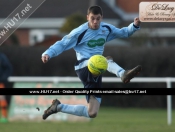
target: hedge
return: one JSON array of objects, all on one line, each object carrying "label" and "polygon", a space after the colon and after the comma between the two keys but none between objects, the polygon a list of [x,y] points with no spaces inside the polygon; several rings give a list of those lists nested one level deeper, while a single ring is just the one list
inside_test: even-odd
[{"label": "hedge", "polygon": [[[41,60],[41,54],[49,47],[31,47],[9,46],[1,46],[0,51],[6,54],[13,66],[14,71],[12,76],[76,76],[74,69],[74,64],[76,61],[76,55],[73,49],[66,51],[60,55],[51,59],[47,64],[43,64]],[[174,69],[175,65],[175,47],[155,47],[151,48],[145,47],[136,47],[138,48],[128,47],[106,46],[105,49],[104,56],[108,56],[108,55],[112,56],[114,61],[118,63],[119,65],[125,69],[129,69],[134,67],[139,64],[143,66],[143,70],[138,77],[174,77],[175,75]],[[137,106],[142,107],[146,106],[154,107],[154,105],[158,107],[166,107],[166,96],[108,96],[103,97],[108,99],[102,103],[105,105],[112,105],[124,107],[127,106],[127,107],[132,106]],[[127,84],[119,83],[103,83],[103,87],[120,88],[152,88],[154,87],[163,88],[167,87],[165,83],[131,83]],[[103,75],[106,76],[115,77],[115,75],[107,72]],[[175,84],[173,83],[172,87],[175,87]]]}]

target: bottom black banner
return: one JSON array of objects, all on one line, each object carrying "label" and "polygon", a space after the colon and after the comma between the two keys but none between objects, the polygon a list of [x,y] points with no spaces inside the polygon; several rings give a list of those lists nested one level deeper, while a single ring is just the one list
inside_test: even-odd
[{"label": "bottom black banner", "polygon": [[0,95],[87,95],[87,94],[91,95],[95,94],[96,95],[175,95],[175,89],[173,88],[150,88],[144,89],[142,88],[138,89],[129,88],[131,89],[125,88],[117,88],[113,89],[109,88],[90,89],[78,88],[77,89],[73,88],[37,88],[2,88],[4,89],[0,89]]}]

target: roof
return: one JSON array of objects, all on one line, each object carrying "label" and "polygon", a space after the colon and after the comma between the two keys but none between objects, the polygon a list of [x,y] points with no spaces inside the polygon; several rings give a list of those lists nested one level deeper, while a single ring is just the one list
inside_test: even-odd
[{"label": "roof", "polygon": [[[117,26],[120,19],[119,15],[114,12],[103,0],[84,0],[82,3],[82,0],[42,0],[44,1],[30,16],[30,17],[25,20],[25,22],[22,21],[24,21],[25,18],[21,18],[19,22],[15,22],[17,23],[12,27],[17,28],[21,21],[23,23],[18,27],[21,28],[57,28],[61,27],[64,22],[66,17],[76,12],[78,12],[84,14],[86,17],[88,7],[95,2],[95,4],[101,6],[103,10],[104,17],[104,21],[112,24]],[[12,0],[8,1],[6,0],[1,0],[0,9],[1,9],[0,18],[0,23],[2,22],[3,22],[2,25],[1,23],[0,28],[4,28],[5,25],[6,27],[7,22],[10,22],[11,20],[11,18],[7,19],[6,22],[4,22],[3,21],[24,1],[22,0]],[[21,11],[17,12],[20,13],[20,12]],[[8,6],[8,11],[7,9]]]},{"label": "roof", "polygon": [[[80,12],[85,15],[89,6],[94,2],[102,7],[104,15],[104,22],[107,22],[112,24],[118,27],[121,27],[126,26],[132,22],[133,22],[134,18],[139,16],[138,11],[138,3],[143,0],[132,0],[131,6],[128,0],[91,0],[79,0],[45,0],[45,1],[24,23],[20,25],[20,28],[59,28],[64,22],[66,17],[71,14],[75,12]],[[0,24],[6,18],[7,18],[9,14],[19,6],[23,1],[24,0],[11,0],[9,1],[5,0],[1,0],[0,9],[1,9],[0,18]],[[155,22],[149,23],[151,22],[143,22],[141,26],[143,27],[141,28],[165,28],[165,27],[169,28],[174,27],[174,22],[167,22],[163,23],[159,22],[153,23]],[[4,28],[5,23],[4,23],[0,25],[0,28]],[[112,4],[109,2],[113,1],[114,3]],[[152,1],[150,0],[144,0],[147,1]],[[168,0],[171,1],[175,1],[173,0]],[[17,26],[17,24],[13,27]],[[9,20],[6,21],[10,21],[10,18]],[[154,0],[157,1],[159,0]]]},{"label": "roof", "polygon": [[[75,12],[80,12],[85,15],[87,14],[87,10],[91,3],[91,0],[83,0],[83,3],[82,0],[46,0],[46,1],[42,3],[40,7],[29,17],[32,18],[62,18],[67,16]],[[1,0],[0,9],[1,9],[0,18],[5,18],[24,1],[22,0],[11,0],[9,1],[5,0]],[[119,17],[115,12],[102,1],[104,0],[96,0],[96,5],[97,5],[101,6],[104,12],[104,14],[105,18],[115,18]],[[8,6],[8,11],[7,9]]]}]

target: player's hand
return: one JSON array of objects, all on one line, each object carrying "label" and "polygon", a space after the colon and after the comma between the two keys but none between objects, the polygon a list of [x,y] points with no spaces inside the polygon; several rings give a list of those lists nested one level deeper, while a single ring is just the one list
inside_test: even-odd
[{"label": "player's hand", "polygon": [[49,55],[45,54],[45,55],[41,57],[43,58],[41,58],[43,62],[43,63],[47,63],[49,59]]},{"label": "player's hand", "polygon": [[139,27],[141,23],[141,22],[137,16],[135,19],[134,17],[134,25]]}]

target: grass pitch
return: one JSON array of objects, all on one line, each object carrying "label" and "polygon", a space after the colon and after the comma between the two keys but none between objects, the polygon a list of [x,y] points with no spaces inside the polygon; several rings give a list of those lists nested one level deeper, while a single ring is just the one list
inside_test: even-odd
[{"label": "grass pitch", "polygon": [[[162,110],[163,109],[135,109],[105,108],[101,108],[97,117],[89,122],[48,122],[44,121],[40,122],[11,122],[4,124],[0,123],[0,132],[171,132],[175,131],[175,126],[173,122],[172,121],[172,125],[168,126],[167,123],[167,113],[166,109]],[[175,111],[173,109],[173,115],[171,116],[175,115]]]}]

